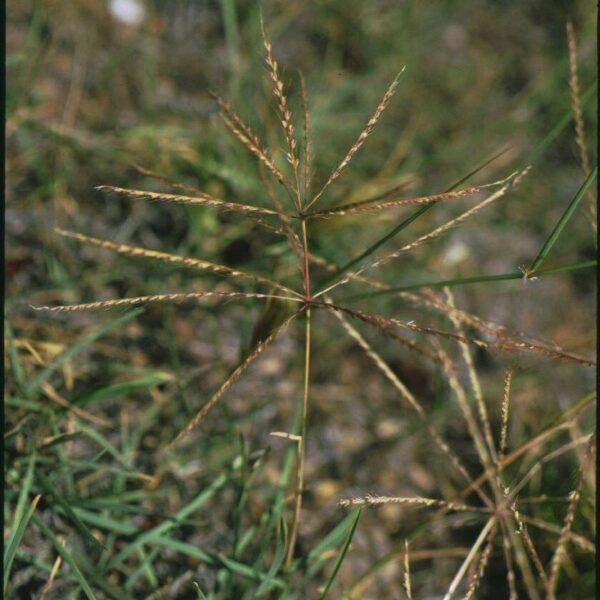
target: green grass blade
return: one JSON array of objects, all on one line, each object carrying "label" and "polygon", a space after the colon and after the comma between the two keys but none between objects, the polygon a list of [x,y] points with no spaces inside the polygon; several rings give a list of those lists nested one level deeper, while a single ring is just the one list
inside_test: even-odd
[{"label": "green grass blade", "polygon": [[203,505],[220,489],[225,486],[229,479],[228,474],[223,474],[217,478],[204,490],[199,494],[188,504],[178,511],[174,517],[166,520],[152,529],[142,534],[109,561],[107,568],[111,569],[126,559],[140,547],[147,543],[155,542],[165,534],[176,527],[191,514]]},{"label": "green grass blade", "polygon": [[331,574],[326,583],[324,590],[319,599],[323,600],[326,596],[337,574],[346,555],[360,518],[361,514],[361,510],[360,508],[353,512],[355,517],[343,547],[341,551],[335,566]]},{"label": "green grass blade", "polygon": [[91,391],[82,394],[71,400],[71,402],[79,407],[84,407],[96,403],[121,397],[142,389],[146,389],[155,385],[159,385],[173,380],[173,376],[168,372],[157,371],[134,380],[101,387]]},{"label": "green grass blade", "polygon": [[298,566],[305,564],[309,565],[307,578],[312,577],[321,566],[323,562],[321,558],[323,554],[337,546],[344,540],[356,517],[356,513],[361,509],[357,509],[348,515],[313,548],[303,560],[295,564]]},{"label": "green grass blade", "polygon": [[272,586],[273,579],[280,568],[285,557],[285,552],[287,545],[287,529],[285,521],[281,518],[280,523],[280,533],[272,562],[265,579],[261,584],[256,593],[256,597],[259,598],[265,595],[269,591]]},{"label": "green grass blade", "polygon": [[[13,518],[13,523],[10,536],[6,542],[4,557],[4,586],[6,589],[6,582],[10,569],[7,565],[9,564],[7,554],[8,550],[14,545],[13,539],[16,535],[19,524],[22,520],[24,515],[29,494],[32,486],[36,457],[35,451],[30,457],[25,476],[23,479]],[[18,542],[13,549],[16,553],[18,546]],[[11,562],[14,557],[13,555]]]},{"label": "green grass blade", "polygon": [[528,270],[528,276],[534,275],[539,267],[546,257],[558,239],[564,228],[574,213],[575,210],[585,194],[585,193],[597,176],[597,166],[595,166],[586,179],[575,196],[570,203],[541,249],[538,255]]},{"label": "green grass blade", "polygon": [[26,395],[30,397],[34,395],[43,382],[45,382],[55,371],[61,367],[71,358],[78,353],[84,348],[110,331],[119,327],[142,313],[145,309],[139,308],[128,312],[122,316],[110,322],[84,337],[75,344],[69,348],[54,360],[33,379],[25,388]]},{"label": "green grass blade", "polygon": [[[163,536],[156,536],[148,543],[164,546],[174,551],[199,560],[210,566],[223,568],[232,573],[254,580],[262,581],[266,580],[267,575],[252,567],[224,556],[204,551],[196,546],[192,544]],[[271,584],[280,588],[285,588],[284,582],[276,578],[271,578]]]},{"label": "green grass blade", "polygon": [[79,568],[74,558],[60,542],[51,529],[46,525],[41,517],[34,513],[32,517],[34,523],[50,541],[64,561],[70,566],[76,579],[81,587],[88,600],[96,600],[96,597],[82,572]]},{"label": "green grass blade", "polygon": [[8,355],[12,372],[14,376],[19,391],[23,391],[25,388],[25,374],[14,341],[14,335],[7,319],[4,320],[5,335],[5,339],[7,343],[8,351]]},{"label": "green grass blade", "polygon": [[39,482],[45,493],[47,498],[50,497],[51,501],[60,507],[67,518],[71,521],[75,528],[85,541],[96,547],[99,551],[103,551],[105,548],[103,544],[97,540],[80,518],[79,518],[70,505],[61,494],[48,479],[38,472],[36,478]]},{"label": "green grass blade", "polygon": [[12,565],[18,548],[39,501],[42,496],[36,496],[26,511],[21,515],[19,519],[15,519],[11,535],[7,543],[4,555],[4,573],[3,588],[5,595],[7,590]]},{"label": "green grass blade", "polygon": [[[545,137],[534,149],[528,156],[528,157],[522,164],[521,169],[536,163],[538,159],[542,156],[551,144],[569,124],[573,118],[573,113],[570,107],[561,118]],[[581,97],[580,104],[582,108],[593,98],[597,88],[597,81],[595,81],[585,92]]]},{"label": "green grass blade", "polygon": [[[431,288],[450,287],[480,283],[521,279],[526,275],[521,271],[514,271],[516,272],[492,275],[485,275],[425,282],[396,287],[353,295],[343,299],[342,302],[347,301],[363,299],[378,296],[423,288]],[[535,277],[542,277],[597,266],[597,260],[591,260],[559,266],[551,269],[546,269],[535,273]]]},{"label": "green grass blade", "polygon": [[[366,258],[373,254],[376,250],[403,230],[438,203],[436,201],[423,206],[417,210],[410,216],[373,244],[362,253],[342,266],[339,271],[323,284],[322,289],[324,289],[338,280],[348,271]],[[451,192],[484,168],[508,150],[504,149],[486,160],[445,190],[445,192]]]}]

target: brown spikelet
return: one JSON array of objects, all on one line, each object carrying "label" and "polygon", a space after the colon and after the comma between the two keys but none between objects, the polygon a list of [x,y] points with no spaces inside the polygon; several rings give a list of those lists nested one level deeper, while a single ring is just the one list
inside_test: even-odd
[{"label": "brown spikelet", "polygon": [[[294,253],[300,258],[300,263],[302,260],[302,243],[298,235],[292,226],[290,218],[285,211],[282,203],[273,188],[272,182],[268,177],[262,164],[259,170],[260,178],[268,197],[273,205],[280,214],[284,230],[289,240]],[[300,270],[302,271],[302,267],[299,263]]]},{"label": "brown spikelet", "polygon": [[220,116],[230,130],[243,144],[250,152],[256,156],[259,160],[276,179],[281,184],[285,187],[290,188],[280,170],[276,166],[268,150],[263,147],[258,137],[225,100],[215,95],[217,101],[221,110]]},{"label": "brown spikelet", "polygon": [[96,190],[113,194],[119,196],[143,200],[148,200],[156,202],[163,202],[179,204],[211,206],[225,210],[252,215],[256,214],[271,215],[279,215],[279,213],[271,209],[220,200],[206,193],[202,192],[194,196],[179,195],[121,188],[117,187],[104,185],[95,187]]},{"label": "brown spikelet", "polygon": [[571,360],[587,366],[595,366],[595,362],[559,349],[548,347],[519,340],[513,340],[502,338],[492,341],[486,341],[455,333],[418,325],[411,321],[407,322],[390,317],[385,317],[331,303],[323,304],[335,310],[342,311],[363,321],[379,327],[394,325],[401,328],[437,336],[475,345],[482,348],[496,348],[509,351],[525,351],[539,354],[551,358],[557,358]]},{"label": "brown spikelet", "polygon": [[346,274],[342,279],[315,295],[317,297],[351,281],[368,269],[373,269],[379,267],[404,253],[408,252],[425,243],[439,236],[459,224],[470,218],[495,201],[504,196],[507,191],[519,183],[529,170],[529,167],[522,171],[513,174],[506,179],[506,183],[497,191],[470,209],[453,219],[440,226],[410,243],[391,253],[382,256],[369,263],[355,271]]},{"label": "brown spikelet", "polygon": [[493,543],[497,525],[495,521],[494,524],[488,535],[486,545],[481,553],[477,564],[473,572],[469,581],[467,592],[464,597],[464,600],[471,600],[473,597],[480,583],[488,563],[493,547]]},{"label": "brown spikelet", "polygon": [[136,306],[150,303],[171,302],[177,302],[209,298],[240,299],[250,298],[255,299],[274,299],[287,300],[297,302],[303,302],[298,298],[259,293],[227,292],[208,291],[206,292],[189,292],[160,294],[116,299],[69,305],[62,305],[53,307],[47,306],[32,306],[31,308],[37,311],[47,311],[56,313],[69,312],[85,311],[115,308],[126,306]]},{"label": "brown spikelet", "polygon": [[[473,482],[473,478],[453,451],[434,428],[421,404],[378,353],[372,347],[359,332],[343,315],[341,311],[335,309],[334,314],[340,321],[346,332],[354,339],[386,377],[410,406],[415,410],[430,436],[441,452],[447,456],[452,464],[467,482]],[[474,489],[487,506],[491,506],[491,501],[487,494],[477,485]]]},{"label": "brown spikelet", "polygon": [[[504,326],[481,318],[473,314],[449,305],[436,296],[425,290],[420,294],[416,294],[411,292],[401,291],[394,292],[398,297],[408,301],[412,304],[420,307],[424,306],[448,316],[452,316],[457,320],[467,326],[478,330],[489,335],[502,337],[506,329]],[[356,280],[368,286],[380,291],[391,290],[390,286],[382,282],[363,275],[357,275]],[[317,255],[310,253],[309,256],[310,261],[325,268],[329,272],[335,273],[339,271],[339,267]],[[513,339],[518,339],[519,335],[512,335]]]},{"label": "brown spikelet", "polygon": [[216,273],[233,277],[249,279],[261,283],[276,287],[278,289],[283,290],[296,296],[301,296],[298,293],[280,284],[262,276],[236,270],[226,266],[195,258],[181,256],[134,246],[118,243],[103,239],[88,236],[78,233],[57,229],[57,232],[63,236],[72,238],[84,243],[115,251],[121,254],[167,262],[193,268],[211,271]]},{"label": "brown spikelet", "polygon": [[[579,83],[577,69],[577,42],[576,37],[572,23],[569,20],[566,25],[567,29],[567,34],[569,61],[569,70],[570,74],[569,81],[571,108],[573,112],[575,128],[575,138],[579,150],[581,167],[585,177],[589,176],[590,166],[587,147],[585,140],[583,115],[581,107]],[[596,232],[597,227],[596,204],[591,186],[587,192],[592,226]]]},{"label": "brown spikelet", "polygon": [[321,189],[306,207],[308,208],[318,201],[328,186],[337,179],[356,153],[362,146],[367,138],[372,132],[384,111],[393,97],[401,75],[405,69],[404,66],[394,79],[386,91],[381,101],[369,121],[352,146],[345,157],[337,167],[333,171]]},{"label": "brown spikelet", "polygon": [[489,453],[486,447],[478,425],[470,405],[467,399],[465,391],[458,378],[456,373],[456,369],[445,352],[440,348],[440,354],[443,358],[443,366],[446,377],[451,388],[458,403],[470,435],[473,441],[483,468],[490,467],[491,462]]},{"label": "brown spikelet", "polygon": [[536,569],[540,578],[544,584],[547,584],[548,578],[538,553],[533,543],[527,527],[522,519],[519,511],[515,502],[508,504],[518,528],[518,534],[523,541],[528,554]]},{"label": "brown spikelet", "polygon": [[557,545],[550,564],[550,573],[546,588],[546,600],[552,600],[556,597],[555,592],[558,578],[558,574],[566,553],[566,544],[569,539],[575,517],[575,511],[581,496],[583,481],[583,471],[591,462],[596,437],[593,433],[589,439],[584,463],[580,465],[576,483],[574,488],[570,495],[569,503]]},{"label": "brown spikelet", "polygon": [[491,532],[495,530],[496,526],[496,516],[489,519],[471,548],[468,553],[449,586],[444,597],[446,599],[454,598],[457,591],[467,571],[474,560],[482,544],[488,539]]},{"label": "brown spikelet", "polygon": [[[273,83],[273,91],[278,103],[278,109],[284,134],[288,148],[287,158],[293,168],[297,184],[298,184],[298,174],[299,160],[297,156],[297,144],[294,127],[292,121],[292,116],[284,89],[283,83],[280,77],[278,64],[272,54],[272,45],[267,39],[263,23],[261,22],[262,38],[265,51],[265,61],[269,71],[269,75]],[[298,198],[299,201],[299,190],[297,186]],[[300,208],[298,203],[297,208]]]},{"label": "brown spikelet", "polygon": [[194,195],[203,194],[203,192],[197,188],[188,184],[181,183],[177,181],[151,170],[136,164],[132,166],[140,173],[155,180],[160,181],[174,188],[182,190]]},{"label": "brown spikelet", "polygon": [[480,507],[475,507],[464,504],[429,498],[421,497],[396,497],[373,495],[369,495],[363,497],[345,498],[338,501],[339,506],[360,506],[362,505],[375,506],[386,504],[399,504],[412,506],[445,508],[449,510],[463,512],[463,511],[472,512],[488,512]]},{"label": "brown spikelet", "polygon": [[[483,430],[484,438],[487,444],[487,451],[494,463],[497,463],[497,456],[486,405],[484,401],[480,383],[473,361],[469,345],[464,342],[460,342],[461,352],[468,371],[471,386],[478,410],[480,422]],[[454,308],[454,297],[450,288],[446,287],[444,291],[446,295],[447,303]],[[453,317],[450,317],[457,333],[464,336],[464,332],[461,323]]]},{"label": "brown spikelet", "polygon": [[349,215],[358,213],[374,211],[397,207],[431,203],[446,200],[452,200],[461,198],[478,193],[489,186],[475,186],[456,191],[406,199],[390,198],[383,201],[371,199],[352,203],[327,209],[309,212],[306,217],[320,217]]},{"label": "brown spikelet", "polygon": [[267,337],[258,343],[252,351],[229,376],[216,392],[201,408],[192,419],[176,437],[170,445],[178,442],[185,437],[196,427],[197,427],[230,387],[236,382],[248,367],[277,336],[301,311],[298,311],[289,317],[280,325]]},{"label": "brown spikelet", "polygon": [[513,374],[513,370],[509,369],[505,372],[504,381],[503,396],[501,408],[501,423],[500,438],[498,451],[499,461],[504,457],[507,447],[510,398]]},{"label": "brown spikelet", "polygon": [[312,149],[312,139],[310,114],[308,106],[308,97],[303,76],[300,73],[301,94],[303,113],[303,145],[304,149],[303,170],[303,183],[305,198],[305,202],[309,191],[312,175],[311,171]]}]

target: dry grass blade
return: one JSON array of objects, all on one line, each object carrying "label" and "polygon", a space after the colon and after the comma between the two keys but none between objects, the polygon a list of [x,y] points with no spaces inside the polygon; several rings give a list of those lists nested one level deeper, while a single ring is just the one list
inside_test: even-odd
[{"label": "dry grass blade", "polygon": [[225,100],[215,95],[215,97],[221,109],[220,115],[224,122],[230,130],[242,143],[250,152],[256,156],[259,160],[276,179],[280,184],[289,189],[289,186],[280,170],[276,166],[268,150],[263,147],[258,137]]},{"label": "dry grass blade", "polygon": [[193,429],[197,427],[210,411],[218,402],[225,393],[241,376],[249,366],[291,321],[291,320],[302,311],[298,311],[289,317],[267,337],[258,343],[252,351],[238,366],[230,375],[220,387],[217,391],[202,407],[171,443],[170,445],[177,443],[187,436]]},{"label": "dry grass blade", "polygon": [[[575,127],[575,138],[579,150],[581,167],[585,177],[589,176],[590,168],[587,146],[585,142],[584,123],[581,105],[579,83],[577,71],[577,42],[576,37],[572,23],[569,20],[566,25],[567,29],[568,50],[569,58],[569,69],[570,73],[569,82],[571,106],[573,112]],[[597,214],[593,192],[590,187],[587,193],[592,226],[595,232],[597,229]]]},{"label": "dry grass blade", "polygon": [[311,212],[307,214],[307,217],[316,217],[339,216],[358,213],[374,211],[397,207],[431,203],[462,198],[479,192],[493,184],[489,184],[484,186],[475,186],[456,191],[405,199],[393,198],[382,201],[369,199],[335,207]]},{"label": "dry grass blade", "polygon": [[57,232],[63,236],[72,238],[84,243],[111,250],[125,255],[150,259],[177,264],[192,268],[211,271],[220,274],[234,277],[247,279],[272,286],[278,289],[283,290],[295,296],[300,297],[300,294],[280,284],[262,276],[239,271],[226,266],[195,258],[179,256],[135,246],[130,246],[125,244],[121,244],[108,240],[87,236],[82,234],[58,229]]},{"label": "dry grass blade", "polygon": [[470,218],[497,200],[504,196],[510,188],[516,186],[529,171],[529,167],[522,171],[513,174],[506,179],[506,183],[497,191],[470,209],[464,212],[460,215],[410,243],[391,253],[382,256],[355,271],[346,274],[342,279],[323,290],[318,293],[315,297],[319,296],[347,283],[368,269],[373,269],[381,266],[391,260],[398,257],[403,253],[411,251],[417,247],[438,237],[450,229]]},{"label": "dry grass blade", "polygon": [[[581,496],[583,481],[583,473],[584,465],[582,464],[579,470],[575,487],[571,493],[569,503],[555,552],[552,558],[550,566],[550,573],[546,588],[546,600],[553,600],[556,596],[556,588],[560,568],[566,554],[566,545],[569,538],[575,517],[575,513],[577,505]],[[592,453],[595,436],[591,434],[588,446],[588,451],[585,458],[590,458]]]},{"label": "dry grass blade", "polygon": [[412,591],[410,572],[409,548],[408,544],[408,540],[405,540],[404,570],[403,585],[407,598],[407,600],[413,600]]},{"label": "dry grass blade", "polygon": [[461,512],[488,512],[480,507],[471,506],[464,504],[429,498],[421,497],[396,497],[372,495],[368,495],[363,497],[346,498],[338,500],[338,504],[345,507],[354,506],[376,506],[386,504],[398,504],[423,507],[432,507],[445,508],[449,510]]},{"label": "dry grass blade", "polygon": [[491,465],[490,456],[470,405],[467,400],[465,390],[459,381],[456,373],[456,369],[445,352],[440,349],[440,354],[443,358],[442,364],[449,384],[457,400],[466,423],[470,435],[474,443],[480,461],[484,469]]},{"label": "dry grass blade", "polygon": [[249,205],[224,201],[216,198],[206,193],[201,192],[195,196],[188,196],[121,188],[117,187],[104,185],[94,188],[99,191],[110,193],[120,196],[137,199],[180,204],[213,206],[224,210],[253,215],[259,214],[268,215],[275,215],[280,216],[278,212],[271,209]]},{"label": "dry grass blade", "polygon": [[[442,453],[446,455],[457,470],[466,481],[472,483],[473,479],[459,459],[440,435],[433,427],[425,411],[422,406],[410,391],[378,353],[372,347],[365,339],[339,311],[334,311],[334,314],[339,320],[346,331],[360,346],[391,383],[400,393],[400,394],[417,413],[428,433]],[[483,501],[488,507],[492,506],[491,501],[485,492],[477,485],[475,490]]]},{"label": "dry grass blade", "polygon": [[492,517],[487,522],[468,554],[455,575],[445,595],[443,600],[450,600],[456,592],[468,568],[475,558],[479,549],[484,542],[488,538],[490,531],[495,529],[496,525],[496,518]]},{"label": "dry grass blade", "polygon": [[404,66],[389,86],[371,118],[350,149],[345,157],[331,174],[321,189],[306,207],[308,208],[318,201],[330,184],[337,179],[356,153],[362,146],[367,138],[373,131],[382,114],[391,100],[395,92],[399,79],[405,68]]},{"label": "dry grass blade", "polygon": [[[468,371],[469,377],[479,414],[479,418],[482,426],[485,440],[487,444],[487,450],[486,455],[491,456],[493,462],[497,464],[497,457],[489,419],[480,384],[468,344],[464,342],[460,342],[461,352]],[[454,297],[450,288],[444,288],[448,304],[454,308]],[[462,327],[459,321],[452,317],[450,317],[458,334],[465,336]]]},{"label": "dry grass blade", "polygon": [[298,298],[258,293],[232,292],[224,292],[208,291],[206,292],[189,292],[160,294],[144,296],[132,297],[78,304],[54,306],[32,306],[31,308],[37,311],[47,311],[56,313],[85,311],[115,308],[126,306],[136,306],[151,303],[188,301],[213,297],[213,298],[234,299],[246,298],[259,299],[272,299],[287,300],[297,302],[303,302]]},{"label": "dry grass blade", "polygon": [[[522,514],[521,517],[524,522],[537,528],[554,534],[560,536],[562,532],[562,528],[556,526],[541,519]],[[593,542],[581,535],[577,534],[572,531],[566,533],[568,541],[571,542],[579,548],[584,551],[591,554],[596,554],[596,546]],[[571,497],[567,498],[570,502]]]},{"label": "dry grass blade", "polygon": [[471,600],[480,583],[491,554],[494,539],[496,531],[496,522],[488,534],[487,542],[469,581],[467,592],[464,597],[464,600]]},{"label": "dry grass blade", "polygon": [[300,194],[298,173],[299,161],[297,154],[297,144],[294,127],[292,121],[292,116],[282,82],[280,77],[278,64],[272,54],[272,46],[266,36],[264,25],[261,20],[261,26],[263,43],[265,50],[265,61],[267,65],[270,77],[273,83],[273,91],[278,103],[278,109],[284,134],[288,148],[288,152],[286,156],[292,166],[294,173],[296,185],[296,206],[299,211],[300,207]]}]

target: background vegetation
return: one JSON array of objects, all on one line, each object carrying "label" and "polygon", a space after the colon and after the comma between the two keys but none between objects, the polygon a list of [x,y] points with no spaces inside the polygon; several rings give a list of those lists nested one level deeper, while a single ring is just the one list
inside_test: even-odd
[{"label": "background vegetation", "polygon": [[[315,311],[304,503],[294,567],[281,569],[295,455],[293,444],[268,433],[291,430],[302,387],[304,328],[297,322],[261,356],[189,439],[167,451],[166,446],[237,365],[260,330],[278,318],[253,301],[148,306],[128,312],[34,313],[30,307],[224,286],[220,277],[127,258],[59,237],[55,227],[188,256],[196,256],[268,276],[294,273],[287,245],[236,214],[111,197],[93,189],[100,184],[167,192],[169,187],[135,170],[135,164],[217,196],[246,204],[267,205],[265,189],[253,159],[224,127],[209,89],[228,99],[280,159],[284,144],[264,62],[258,3],[234,0],[145,2],[137,24],[118,19],[118,1],[8,2],[7,7],[5,471],[5,589],[12,598],[252,598],[317,598],[329,581],[329,597],[398,598],[403,595],[405,540],[409,540],[412,593],[415,598],[442,597],[483,527],[476,517],[396,504],[365,508],[360,513],[337,505],[340,498],[375,495],[455,500],[464,488],[425,433],[422,422],[399,402],[398,393],[332,317]],[[596,16],[586,2],[388,2],[273,0],[262,4],[262,14],[296,116],[302,115],[298,70],[305,76],[312,119],[315,181],[324,182],[365,125],[393,77],[406,65],[395,96],[375,131],[322,203],[327,207],[372,197],[400,185],[407,198],[444,191],[503,150],[467,184],[494,182],[531,163],[534,167],[520,185],[472,220],[386,266],[377,276],[394,287],[514,272],[531,264],[584,181],[571,114],[566,24],[570,19],[576,33],[585,140],[596,165]],[[542,563],[548,565],[556,549],[572,492],[582,471],[582,490],[558,583],[557,597],[593,598],[594,477],[586,447],[593,428],[594,370],[577,362],[481,348],[473,355],[496,436],[499,430],[505,371],[513,368],[508,450],[525,449],[509,478],[521,478],[537,461],[543,464],[522,491],[521,513],[538,523],[528,525]],[[453,287],[459,308],[589,359],[595,348],[594,270],[584,267],[533,280],[511,279]],[[429,418],[475,475],[480,471],[477,456],[440,367],[379,332],[354,323],[423,404]],[[336,264],[346,264],[412,213],[405,207],[384,212],[317,221],[311,231],[311,250]],[[545,260],[545,269],[591,262],[596,257],[595,236],[587,198],[580,203]],[[450,331],[452,322],[392,294],[346,301],[349,306]],[[508,598],[507,567],[501,542],[497,542],[477,593],[483,598]],[[457,203],[441,203],[385,247],[390,251],[458,215]],[[517,568],[519,597],[543,598]],[[442,339],[438,344],[459,361],[459,345]],[[351,283],[339,298],[370,291]],[[539,434],[555,424],[562,425],[540,441]]]}]

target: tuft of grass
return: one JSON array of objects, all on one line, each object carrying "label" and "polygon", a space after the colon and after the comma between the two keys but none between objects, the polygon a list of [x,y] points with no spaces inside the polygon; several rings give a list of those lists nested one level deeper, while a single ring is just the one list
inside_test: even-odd
[{"label": "tuft of grass", "polygon": [[[567,459],[572,470],[582,446],[592,447],[595,436],[578,431],[579,419],[595,398],[591,392],[542,430],[522,431],[512,396],[526,385],[516,375],[520,365],[552,360],[557,368],[588,368],[595,360],[486,320],[456,304],[448,285],[515,279],[514,273],[438,280],[428,285],[421,276],[401,287],[389,282],[416,251],[439,244],[451,232],[517,192],[544,140],[515,172],[492,183],[459,187],[490,163],[486,161],[444,192],[405,197],[398,185],[345,202],[332,193],[375,131],[399,86],[399,72],[343,159],[314,187],[315,146],[304,80],[300,80],[303,124],[294,121],[293,100],[263,26],[262,43],[278,121],[278,132],[260,136],[228,102],[215,96],[222,121],[260,169],[257,202],[221,200],[228,195],[183,184],[144,168],[137,171],[151,179],[184,191],[189,195],[106,185],[97,189],[121,201],[130,199],[181,205],[179,209],[215,211],[223,220],[223,238],[228,226],[259,230],[276,238],[275,267],[248,270],[220,259],[195,258],[58,229],[59,233],[82,244],[169,266],[182,266],[205,278],[215,287],[58,304],[47,302],[36,310],[59,314],[144,305],[81,337],[48,362],[31,341],[8,338],[7,353],[16,380],[9,403],[22,417],[12,429],[10,489],[14,509],[5,564],[29,564],[47,575],[43,593],[124,599],[151,592],[153,597],[241,598],[246,597],[326,597],[338,589],[344,598],[358,597],[399,555],[394,551],[339,580],[345,564],[360,560],[367,509],[425,509],[434,514],[410,533],[412,565],[403,531],[404,589],[409,599],[427,593],[426,572],[417,562],[438,556],[428,544],[430,525],[446,525],[446,544],[456,530],[464,531],[466,549],[448,553],[454,572],[435,590],[449,598],[460,592],[470,599],[496,577],[500,555],[510,597],[556,598],[568,546],[588,559],[595,547],[577,521],[591,496],[579,464],[575,485],[558,497],[562,513],[540,487],[539,477]],[[338,335],[323,325],[339,321],[348,353],[338,359],[341,366],[356,352],[375,381],[379,374],[398,404],[393,412],[415,412],[415,430],[444,463],[435,496],[379,493],[343,498],[338,505],[359,507],[344,518],[331,517],[314,532],[314,510],[306,510],[315,481],[309,452],[316,420],[322,337]],[[192,386],[169,374],[125,368],[125,382],[75,391],[69,362],[87,350],[97,352],[100,339],[150,312],[153,304],[198,303],[224,336],[225,327],[213,300],[229,304],[242,300],[264,300],[265,312],[235,366],[203,403],[191,389],[211,390],[216,374],[200,370],[201,384]],[[225,398],[243,387],[244,377],[284,340],[301,343],[302,387],[287,431],[273,432],[283,466],[274,478],[265,449],[252,449],[243,437],[234,438],[235,423],[214,425],[216,431],[191,438],[218,406],[226,413]],[[323,250],[321,224],[365,214],[396,220],[395,213],[415,204],[423,206],[340,267]],[[521,279],[529,285],[535,277],[593,266],[594,261],[581,261],[546,270],[538,269],[553,247],[562,240],[597,172],[594,167]],[[446,397],[443,411],[434,406],[425,391],[410,383],[386,350],[386,344],[399,344],[430,369]],[[141,393],[152,401],[142,415],[118,412],[118,422],[107,422],[88,411],[102,403],[114,407],[123,396]],[[484,351],[518,365],[508,369],[500,395],[486,387],[476,353]],[[384,296],[408,302],[420,310],[419,323],[396,315],[394,305],[348,304]],[[27,534],[35,541],[45,539],[54,556],[33,559],[27,550],[18,551]],[[466,433],[458,444],[444,418],[457,406]],[[224,1],[230,46],[239,43],[232,4]],[[224,535],[212,512],[222,504],[233,507]],[[167,481],[173,489],[190,487],[191,493],[162,499],[161,486]],[[218,454],[218,473],[202,464],[206,448]],[[476,202],[456,215],[442,212],[473,196]],[[433,227],[420,218],[436,207],[441,220]],[[378,253],[401,232],[413,237]],[[156,421],[173,437],[148,433]],[[210,530],[232,542],[219,548]],[[430,325],[430,310],[440,317],[444,325]],[[24,471],[26,491],[13,492]],[[352,296],[338,296],[341,287],[358,291]],[[273,403],[270,394],[258,410],[269,410]],[[266,491],[258,502],[253,493],[260,486]],[[144,323],[154,324],[167,307]],[[177,452],[191,458],[176,464]],[[41,396],[56,403],[50,411]],[[518,433],[526,437],[513,449]],[[5,574],[4,591],[12,585]],[[171,286],[168,270],[163,285]],[[427,288],[419,295],[408,289]],[[286,148],[279,151],[275,136]]]}]

